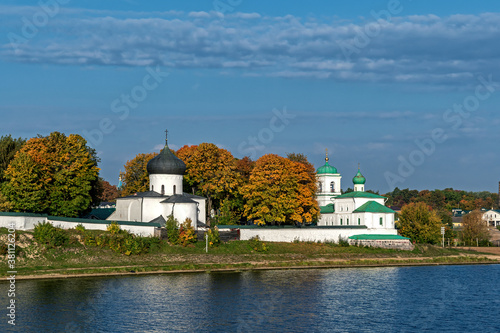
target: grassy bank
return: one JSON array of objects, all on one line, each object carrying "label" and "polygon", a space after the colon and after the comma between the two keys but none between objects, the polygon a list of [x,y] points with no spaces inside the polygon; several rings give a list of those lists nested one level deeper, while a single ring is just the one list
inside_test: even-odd
[{"label": "grassy bank", "polygon": [[[205,254],[205,242],[198,242],[185,247],[178,245],[171,245],[166,241],[157,242],[145,254],[135,255],[126,255],[101,246],[83,244],[77,231],[71,229],[69,233],[69,240],[65,245],[53,247],[39,244],[30,232],[17,232],[16,237],[17,252],[16,257],[17,277],[39,276],[43,275],[52,277],[115,274],[143,274],[159,272],[190,271],[245,270],[253,269],[331,267],[350,267],[418,265],[491,263],[498,262],[472,251],[463,249],[443,248],[427,245],[419,245],[412,251],[406,251],[348,246],[331,243],[298,242],[292,243],[267,243],[263,246],[250,241],[232,241],[210,249]],[[5,276],[9,270],[6,255],[3,255],[4,259],[0,265],[0,276]],[[0,230],[0,244],[5,243],[7,238],[6,231]],[[96,235],[105,232],[95,231]]]}]

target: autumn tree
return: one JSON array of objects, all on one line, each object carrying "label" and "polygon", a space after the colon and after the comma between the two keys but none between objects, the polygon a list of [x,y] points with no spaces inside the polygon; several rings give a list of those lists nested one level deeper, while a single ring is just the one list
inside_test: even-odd
[{"label": "autumn tree", "polygon": [[5,180],[4,173],[7,168],[17,152],[21,149],[24,144],[25,144],[26,140],[21,138],[15,139],[10,135],[6,136],[2,136],[0,139],[0,184]]},{"label": "autumn tree", "polygon": [[177,156],[186,163],[186,174],[184,178],[187,184],[197,193],[207,197],[207,214],[211,212],[212,208],[219,208],[223,200],[228,198],[238,193],[238,189],[241,183],[241,176],[236,170],[236,163],[235,159],[229,151],[219,148],[215,144],[209,143],[203,143],[197,146],[184,146],[177,152]]},{"label": "autumn tree", "polygon": [[470,244],[475,243],[476,239],[480,242],[488,242],[490,238],[488,228],[486,222],[482,219],[483,213],[479,210],[475,210],[464,216],[462,222],[462,226],[461,237],[463,241]]},{"label": "autumn tree", "polygon": [[236,160],[236,168],[237,172],[239,172],[242,178],[243,182],[247,183],[250,177],[250,175],[255,165],[255,162],[251,160],[251,158],[247,156],[246,156],[241,159]]},{"label": "autumn tree", "polygon": [[149,175],[147,171],[147,165],[149,161],[153,158],[159,154],[156,153],[141,154],[136,155],[132,160],[127,161],[124,167],[126,172],[121,173],[123,185],[122,190],[122,196],[127,196],[133,194],[133,193],[149,191]]},{"label": "autumn tree", "polygon": [[119,197],[119,194],[117,186],[113,185],[112,185],[107,181],[101,178],[99,180],[99,186],[100,186],[102,190],[102,194],[100,195],[99,200],[102,202],[114,202],[117,200],[115,199]]},{"label": "autumn tree", "polygon": [[423,202],[419,202],[415,203],[411,203],[402,207],[399,217],[399,221],[397,226],[401,235],[419,243],[438,243],[440,239],[440,229],[442,225],[441,220],[435,212],[428,205]]},{"label": "autumn tree", "polygon": [[312,222],[318,218],[319,208],[314,196],[316,191],[316,182],[314,177],[309,174],[309,169],[305,164],[298,162],[272,154],[268,154],[263,156],[256,161],[256,165],[251,174],[249,183],[241,188],[241,192],[245,200],[245,215],[250,219],[254,219],[257,224],[268,223],[276,224],[287,223],[293,223]]},{"label": "autumn tree", "polygon": [[58,132],[53,132],[49,136],[32,138],[18,151],[5,172],[6,182],[2,189],[5,196],[11,204],[14,211],[44,213],[61,216],[74,217],[78,216],[89,210],[91,205],[98,202],[99,191],[98,180],[99,170],[97,166],[98,160],[95,150],[87,146],[85,139],[79,135],[72,134],[68,136]]}]

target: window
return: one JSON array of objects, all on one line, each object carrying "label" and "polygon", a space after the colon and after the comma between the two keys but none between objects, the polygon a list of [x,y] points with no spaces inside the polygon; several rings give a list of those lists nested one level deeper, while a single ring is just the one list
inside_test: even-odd
[{"label": "window", "polygon": [[318,184],[318,189],[320,193],[323,191],[322,188],[322,184],[320,181]]},{"label": "window", "polygon": [[176,192],[176,185],[173,185],[173,193],[175,196]]},{"label": "window", "polygon": [[335,192],[335,182],[332,181],[330,184],[330,192],[333,193]]},{"label": "window", "polygon": [[161,187],[161,194],[164,195],[165,193],[165,187],[163,184]]},{"label": "window", "polygon": [[384,218],[380,217],[380,224],[382,227],[383,223],[383,219]]},{"label": "window", "polygon": [[358,218],[358,225],[360,225],[360,218]]},{"label": "window", "polygon": [[154,185],[151,186],[151,191],[154,191]]},{"label": "window", "polygon": [[349,218],[347,218],[346,225],[349,225]]},{"label": "window", "polygon": [[340,225],[343,225],[343,221],[341,217],[340,221]]}]

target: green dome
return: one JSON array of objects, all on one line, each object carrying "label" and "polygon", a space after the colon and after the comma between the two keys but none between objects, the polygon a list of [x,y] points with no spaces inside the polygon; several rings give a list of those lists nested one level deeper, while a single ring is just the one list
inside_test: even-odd
[{"label": "green dome", "polygon": [[324,166],[321,166],[321,167],[317,169],[317,174],[334,174],[338,173],[336,168],[332,166],[329,165],[328,161],[326,161]]},{"label": "green dome", "polygon": [[354,178],[353,179],[353,184],[357,185],[361,185],[365,184],[366,180],[364,176],[361,173],[359,169],[358,170],[358,171]]}]

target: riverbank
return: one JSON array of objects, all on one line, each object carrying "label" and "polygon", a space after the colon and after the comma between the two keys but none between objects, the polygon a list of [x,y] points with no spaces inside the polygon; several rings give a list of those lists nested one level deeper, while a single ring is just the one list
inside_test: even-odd
[{"label": "riverbank", "polygon": [[[15,267],[16,279],[61,278],[97,276],[156,274],[191,272],[243,271],[250,270],[324,268],[441,265],[500,264],[500,252],[484,253],[498,248],[444,248],[428,245],[417,245],[413,251],[406,251],[350,246],[332,243],[296,242],[290,243],[267,243],[257,246],[250,241],[231,241],[209,249],[209,253],[205,253],[205,242],[198,242],[187,247],[169,245],[166,241],[161,241],[150,253],[138,255],[127,255],[115,252],[108,248],[96,246],[87,246],[75,241],[62,247],[50,248],[36,243],[30,233],[20,233],[17,237],[18,250]],[[0,276],[8,276],[8,271],[13,271],[7,265],[7,259],[5,255],[0,268]]]}]

